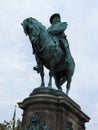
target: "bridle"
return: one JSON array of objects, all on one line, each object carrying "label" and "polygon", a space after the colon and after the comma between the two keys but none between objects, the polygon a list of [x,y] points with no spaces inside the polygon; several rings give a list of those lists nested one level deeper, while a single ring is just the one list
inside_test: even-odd
[{"label": "bridle", "polygon": [[[41,52],[45,49],[46,45],[45,44],[42,48],[39,43],[40,43],[40,39],[39,41],[40,37],[40,32],[37,27],[35,27],[32,23],[31,28],[27,23],[27,25],[29,29],[29,33],[27,34],[29,37],[31,41],[32,47],[33,45],[34,53],[36,53],[37,54]],[[32,38],[36,39],[36,42],[32,41]],[[39,31],[36,31],[37,30]],[[38,33],[37,34],[37,32],[38,32]]]}]

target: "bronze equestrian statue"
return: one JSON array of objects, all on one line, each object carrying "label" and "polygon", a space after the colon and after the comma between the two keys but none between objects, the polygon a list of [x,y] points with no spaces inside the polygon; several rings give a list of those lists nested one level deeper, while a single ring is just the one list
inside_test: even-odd
[{"label": "bronze equestrian statue", "polygon": [[25,34],[29,36],[30,41],[32,45],[33,53],[35,56],[37,63],[37,67],[34,68],[40,73],[41,79],[41,83],[40,87],[45,87],[44,78],[44,65],[48,70],[49,68],[49,80],[48,87],[51,88],[52,86],[52,77],[54,77],[57,88],[61,91],[62,91],[61,85],[62,86],[67,80],[66,89],[66,95],[68,95],[72,78],[74,72],[75,66],[74,60],[70,52],[69,45],[65,35],[64,32],[67,26],[67,23],[65,22],[61,22],[60,20],[60,16],[59,14],[55,14],[51,16],[50,21],[52,25],[48,30],[37,20],[31,17],[24,20],[22,24],[24,31]]}]

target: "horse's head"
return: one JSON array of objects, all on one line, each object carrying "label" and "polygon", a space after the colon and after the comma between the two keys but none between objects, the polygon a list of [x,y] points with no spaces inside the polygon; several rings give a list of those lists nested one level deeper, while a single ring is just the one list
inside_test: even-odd
[{"label": "horse's head", "polygon": [[23,26],[24,32],[25,34],[29,36],[30,40],[32,43],[36,43],[38,40],[40,33],[40,28],[37,20],[33,18],[29,17],[31,18],[26,18],[21,25]]},{"label": "horse's head", "polygon": [[44,46],[45,48],[45,45],[43,45],[48,43],[44,42],[48,40],[44,40],[47,38],[48,34],[47,30],[46,30],[45,26],[43,26],[40,22],[35,19],[30,17],[31,18],[26,18],[21,25],[23,26],[24,32],[25,34],[29,36],[30,41],[32,45],[33,51],[35,53],[37,53],[41,51]]}]

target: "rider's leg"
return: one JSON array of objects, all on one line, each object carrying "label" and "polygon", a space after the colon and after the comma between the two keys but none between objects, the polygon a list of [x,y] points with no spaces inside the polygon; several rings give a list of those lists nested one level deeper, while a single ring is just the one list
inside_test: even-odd
[{"label": "rider's leg", "polygon": [[68,42],[66,45],[66,40],[62,38],[61,40],[60,38],[60,46],[62,49],[64,53],[66,59],[65,60],[67,63],[69,60],[70,52]]}]

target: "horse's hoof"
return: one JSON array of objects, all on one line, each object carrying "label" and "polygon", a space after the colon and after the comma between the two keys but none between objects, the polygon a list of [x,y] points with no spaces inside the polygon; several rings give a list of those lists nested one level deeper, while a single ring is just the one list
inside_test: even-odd
[{"label": "horse's hoof", "polygon": [[40,85],[39,88],[44,88],[45,86],[44,85]]},{"label": "horse's hoof", "polygon": [[61,92],[62,92],[62,89],[57,89]]},{"label": "horse's hoof", "polygon": [[66,96],[68,96],[68,92],[66,92]]},{"label": "horse's hoof", "polygon": [[52,88],[52,86],[50,85],[46,86],[49,88]]}]

